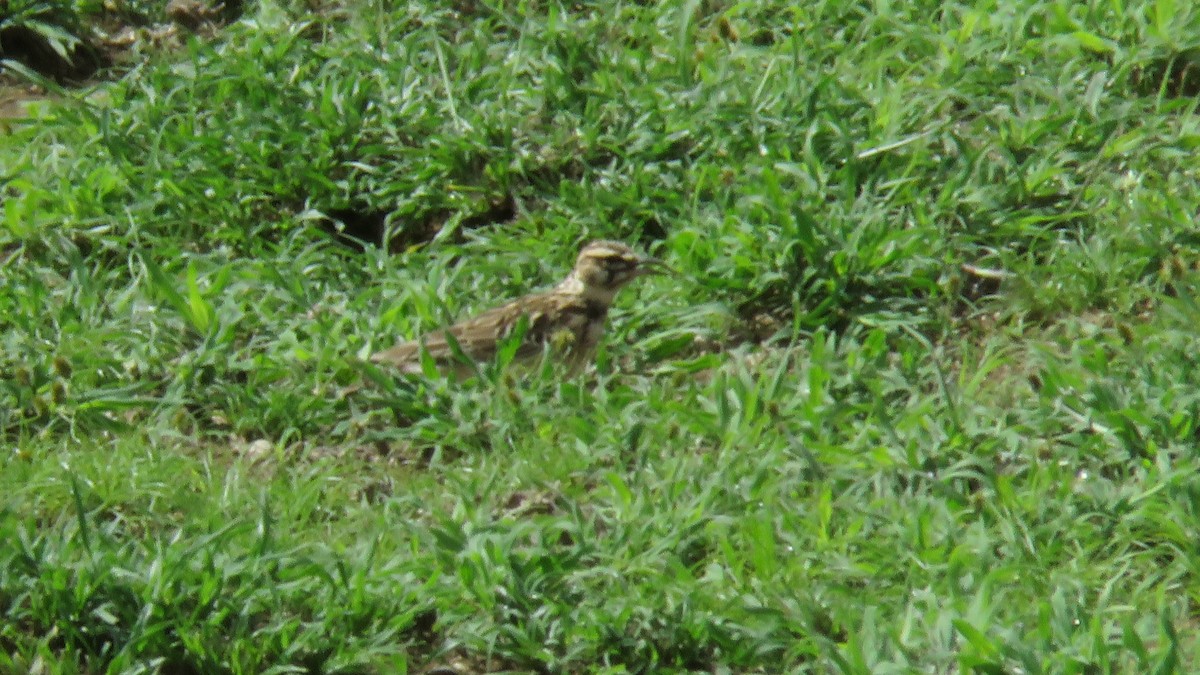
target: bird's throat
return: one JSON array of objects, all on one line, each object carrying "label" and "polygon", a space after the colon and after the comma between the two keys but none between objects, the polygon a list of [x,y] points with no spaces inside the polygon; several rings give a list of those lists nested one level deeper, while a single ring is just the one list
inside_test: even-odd
[{"label": "bird's throat", "polygon": [[590,306],[595,305],[600,313],[604,314],[612,304],[616,294],[619,289],[603,287],[584,283],[581,279],[572,274],[559,284],[556,291],[560,293],[575,295],[583,300]]}]

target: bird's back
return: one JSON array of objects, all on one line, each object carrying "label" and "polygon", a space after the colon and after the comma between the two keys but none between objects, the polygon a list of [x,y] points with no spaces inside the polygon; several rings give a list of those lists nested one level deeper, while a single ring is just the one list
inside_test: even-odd
[{"label": "bird's back", "polygon": [[423,348],[440,368],[466,366],[458,362],[453,344],[470,360],[485,363],[494,359],[499,347],[521,325],[523,316],[526,320],[526,329],[513,360],[521,361],[540,356],[548,345],[553,352],[563,352],[573,368],[585,361],[595,348],[602,334],[608,306],[588,301],[577,294],[555,290],[529,295],[456,324],[374,354],[370,360],[396,366],[407,372],[421,372],[421,352]]}]

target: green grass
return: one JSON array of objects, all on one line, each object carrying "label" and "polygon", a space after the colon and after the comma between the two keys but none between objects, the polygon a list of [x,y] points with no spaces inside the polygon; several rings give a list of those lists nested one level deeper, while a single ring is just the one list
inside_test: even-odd
[{"label": "green grass", "polygon": [[166,27],[168,20],[166,13],[167,0],[6,0],[0,8],[0,86],[6,87],[19,78],[29,79],[54,92],[62,82],[79,83],[93,77],[99,70],[125,60],[123,52],[139,52],[150,37],[149,26]]},{"label": "green grass", "polygon": [[[823,3],[545,4],[341,3],[314,15],[303,2],[250,4],[241,21],[12,123],[0,140],[0,434],[7,450],[0,478],[0,672],[409,673],[448,663],[465,672],[1191,672],[1199,665],[1200,381],[1196,80],[1200,11],[1183,2]],[[395,380],[358,362],[372,351],[558,279],[584,240],[617,238],[664,257],[682,276],[643,280],[621,296],[594,371],[564,382],[551,367],[518,379],[492,368],[467,383]],[[327,215],[381,224],[391,247],[347,245],[331,234]],[[384,381],[347,397],[342,391],[366,377]]]}]

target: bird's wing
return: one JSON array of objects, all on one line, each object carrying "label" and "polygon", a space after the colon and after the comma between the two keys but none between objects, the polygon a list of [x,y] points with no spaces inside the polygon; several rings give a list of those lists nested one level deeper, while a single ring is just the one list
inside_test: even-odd
[{"label": "bird's wing", "polygon": [[432,332],[415,340],[402,342],[388,349],[372,355],[371,361],[403,366],[419,363],[422,348],[439,364],[455,359],[455,351],[451,344],[451,337],[466,356],[476,361],[487,361],[493,359],[499,345],[519,325],[521,316],[528,316],[529,326],[515,357],[519,359],[540,352],[542,343],[550,332],[549,325],[554,321],[545,296],[533,296],[495,308],[444,329]]}]

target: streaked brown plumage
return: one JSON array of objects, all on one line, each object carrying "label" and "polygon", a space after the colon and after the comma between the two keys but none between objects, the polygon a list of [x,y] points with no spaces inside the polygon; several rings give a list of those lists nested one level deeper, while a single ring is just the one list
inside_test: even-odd
[{"label": "streaked brown plumage", "polygon": [[441,371],[463,377],[472,371],[470,365],[457,360],[450,338],[454,340],[465,356],[476,362],[487,362],[495,358],[498,347],[526,317],[528,325],[513,361],[524,361],[540,356],[547,346],[575,371],[588,361],[603,334],[607,313],[618,291],[636,277],[667,271],[666,266],[659,260],[641,255],[622,243],[610,241],[594,241],[583,247],[570,274],[551,290],[525,296],[461,322],[412,341],[403,342],[370,358],[377,363],[393,365],[408,373],[421,373],[421,350],[425,350]]}]

